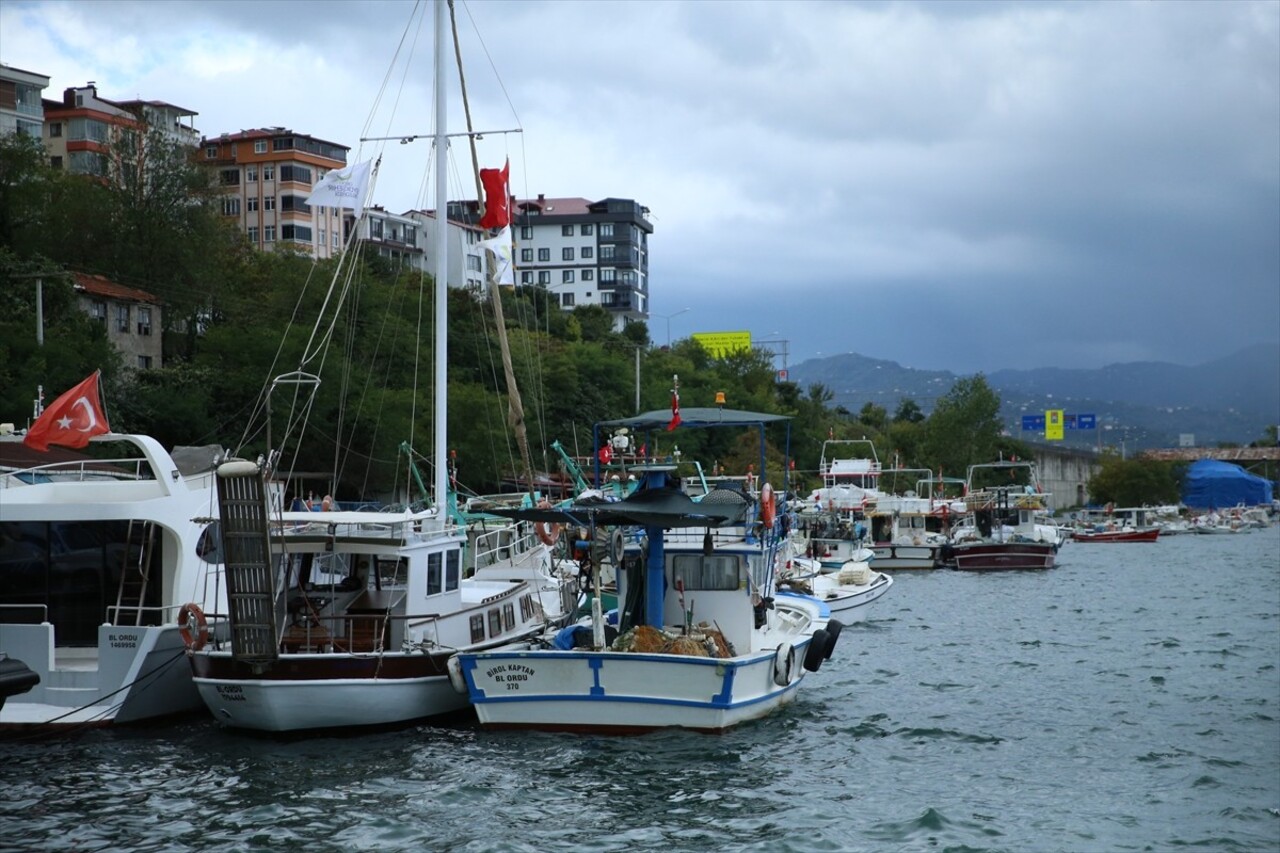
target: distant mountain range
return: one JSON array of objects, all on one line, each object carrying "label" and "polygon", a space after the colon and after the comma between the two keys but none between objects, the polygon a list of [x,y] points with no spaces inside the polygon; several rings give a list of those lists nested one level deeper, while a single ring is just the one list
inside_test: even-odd
[{"label": "distant mountain range", "polygon": [[[1191,367],[1153,361],[1115,364],[1092,370],[1050,368],[999,370],[986,375],[986,380],[1002,399],[1002,417],[1015,437],[1041,441],[1044,436],[1020,431],[1022,414],[1041,414],[1045,409],[1062,409],[1069,414],[1095,414],[1100,430],[1068,433],[1065,444],[1081,446],[1106,445],[1136,449],[1178,446],[1180,435],[1191,434],[1197,446],[1205,447],[1224,442],[1245,444],[1261,439],[1268,424],[1280,424],[1280,343],[1247,347],[1227,357]],[[885,408],[891,417],[903,399],[913,399],[927,414],[962,375],[946,371],[918,370],[852,353],[805,361],[790,367],[789,378],[803,387],[820,382],[834,393],[833,405],[841,405],[855,414],[869,401]]]}]

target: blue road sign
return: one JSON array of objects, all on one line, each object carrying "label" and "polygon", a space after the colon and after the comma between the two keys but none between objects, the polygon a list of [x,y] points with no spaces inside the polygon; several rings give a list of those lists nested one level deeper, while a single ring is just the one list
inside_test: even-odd
[{"label": "blue road sign", "polygon": [[[1065,430],[1092,430],[1097,428],[1096,414],[1073,414],[1069,413],[1064,415]],[[1021,419],[1021,430],[1026,431],[1036,431],[1043,432],[1045,428],[1045,415],[1023,415]]]},{"label": "blue road sign", "polygon": [[1022,415],[1022,431],[1043,431],[1045,428],[1045,416],[1042,414],[1038,415]]}]

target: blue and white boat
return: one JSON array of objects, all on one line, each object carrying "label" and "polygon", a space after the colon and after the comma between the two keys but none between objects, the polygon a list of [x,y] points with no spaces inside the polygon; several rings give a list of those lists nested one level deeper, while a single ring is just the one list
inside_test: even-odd
[{"label": "blue and white boat", "polygon": [[[842,626],[819,599],[776,590],[778,570],[790,555],[785,505],[762,475],[758,493],[747,483],[709,482],[700,474],[682,482],[675,464],[650,464],[634,469],[641,486],[621,501],[581,500],[566,507],[510,510],[511,517],[590,528],[619,527],[626,532],[621,564],[617,570],[619,608],[614,619],[604,615],[596,598],[592,616],[581,624],[516,648],[459,652],[449,664],[455,688],[467,694],[483,727],[584,732],[636,733],[671,727],[717,732],[770,713],[794,699],[807,671],[816,671],[831,654]],[[765,425],[787,420],[781,416],[717,409],[682,410],[680,424],[685,427],[754,426],[760,430],[762,449]],[[671,413],[659,411],[598,425],[596,429],[625,426],[633,432],[666,430]]]}]

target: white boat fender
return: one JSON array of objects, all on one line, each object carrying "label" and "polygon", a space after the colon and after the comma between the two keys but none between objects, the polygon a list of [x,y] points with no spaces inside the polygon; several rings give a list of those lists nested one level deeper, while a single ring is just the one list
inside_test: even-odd
[{"label": "white boat fender", "polygon": [[817,672],[820,668],[825,656],[830,634],[824,629],[817,629],[811,637],[804,659],[804,668],[811,672]]},{"label": "white boat fender", "polygon": [[446,666],[451,684],[457,693],[464,695],[468,694],[468,690],[465,677],[462,670],[461,662],[456,654],[449,657]]},{"label": "white boat fender", "polygon": [[836,619],[829,620],[825,629],[828,635],[828,640],[823,658],[827,660],[831,659],[837,640],[843,628],[843,624]]},{"label": "white boat fender", "polygon": [[792,644],[785,642],[779,645],[775,656],[773,677],[776,685],[783,687],[789,685],[796,667],[796,651]]}]

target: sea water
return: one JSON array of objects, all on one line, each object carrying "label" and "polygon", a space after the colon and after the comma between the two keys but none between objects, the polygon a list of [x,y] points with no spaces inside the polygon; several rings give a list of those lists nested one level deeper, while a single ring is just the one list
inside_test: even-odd
[{"label": "sea water", "polygon": [[274,738],[235,732],[203,716],[145,729],[98,730],[51,741],[0,741],[0,849],[63,851],[421,850],[782,851],[1277,851],[1280,841],[1280,528],[1228,536],[1178,536],[1151,543],[1069,543],[1052,571],[1010,573],[900,572],[890,593],[873,605],[867,621],[844,630],[833,659],[805,679],[797,701],[777,714],[716,737],[675,731],[628,738],[485,732],[466,722],[347,737]]}]

